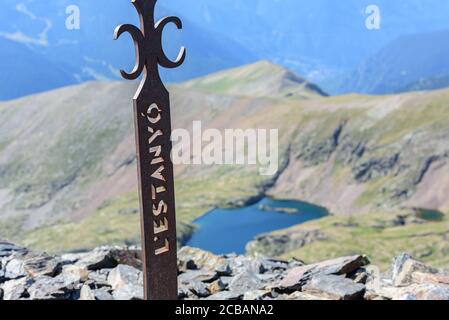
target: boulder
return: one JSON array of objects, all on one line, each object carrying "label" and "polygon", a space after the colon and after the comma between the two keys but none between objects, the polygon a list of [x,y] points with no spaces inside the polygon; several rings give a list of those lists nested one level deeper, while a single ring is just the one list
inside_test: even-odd
[{"label": "boulder", "polygon": [[360,255],[355,255],[357,256],[344,257],[325,261],[313,264],[296,267],[290,270],[279,284],[279,289],[282,291],[298,291],[315,275],[341,275],[353,273],[355,271],[368,263],[366,258]]},{"label": "boulder", "polygon": [[263,286],[262,282],[260,280],[257,276],[257,275],[247,271],[239,274],[234,277],[229,284],[228,289],[233,292],[236,293],[243,295],[247,292],[257,290],[262,288]]},{"label": "boulder", "polygon": [[429,274],[437,273],[438,270],[428,266],[423,263],[413,259],[412,257],[406,254],[402,254],[396,258],[393,264],[392,271],[392,284],[397,287],[407,286],[413,283],[413,273],[417,272]]},{"label": "boulder", "polygon": [[207,286],[208,290],[211,293],[209,294],[214,294],[222,291],[226,289],[227,287],[227,285],[223,283],[224,282],[220,279],[218,279],[214,281]]},{"label": "boulder", "polygon": [[213,271],[203,270],[191,270],[193,271],[188,271],[179,275],[178,278],[178,282],[179,282],[183,284],[189,284],[195,282],[201,282],[210,283],[217,279],[218,279],[218,277],[217,273]]},{"label": "boulder", "polygon": [[46,276],[40,276],[34,279],[33,283],[28,289],[29,296],[33,300],[77,300],[79,296],[79,292],[82,286],[77,282],[61,274],[54,278]]},{"label": "boulder", "polygon": [[7,262],[4,271],[4,277],[7,279],[15,279],[23,277],[25,277],[27,274],[24,268],[24,262],[21,257],[23,257],[20,255],[18,256],[13,258]]},{"label": "boulder", "polygon": [[321,274],[313,277],[303,288],[303,292],[311,294],[317,296],[335,300],[359,300],[363,299],[364,295],[366,289],[364,285],[356,283],[349,279],[342,277],[344,276],[330,275],[325,275]]},{"label": "boulder", "polygon": [[83,285],[80,291],[80,296],[79,300],[96,300],[95,294],[91,288],[87,285]]},{"label": "boulder", "polygon": [[11,256],[12,254],[17,252],[22,254],[27,252],[27,250],[26,249],[19,246],[17,246],[8,242],[0,241],[0,258],[7,257]]},{"label": "boulder", "polygon": [[244,272],[248,272],[254,274],[261,274],[265,272],[266,271],[264,267],[263,259],[262,259],[258,257],[254,258],[243,256],[238,256],[230,260],[230,266],[233,274],[239,274]]},{"label": "boulder", "polygon": [[217,272],[221,275],[228,275],[231,273],[231,269],[227,260],[223,257],[219,257],[209,252],[189,247],[182,247],[178,252],[178,267],[180,271],[195,270],[205,270]]},{"label": "boulder", "polygon": [[143,287],[143,272],[133,267],[125,265],[119,265],[109,273],[108,278],[108,283],[112,288],[113,290],[117,290],[122,288],[126,286],[138,286]]},{"label": "boulder", "polygon": [[1,289],[3,292],[3,299],[6,300],[18,300],[24,298],[26,298],[28,294],[27,292],[27,288],[31,285],[32,281],[31,279],[23,277],[23,278],[12,280],[6,282],[1,285]]},{"label": "boulder", "polygon": [[96,300],[108,301],[109,300],[114,300],[114,298],[112,294],[110,293],[112,292],[111,288],[103,287],[100,288],[95,290],[93,290],[95,297]]},{"label": "boulder", "polygon": [[113,296],[114,300],[143,300],[144,295],[143,293],[144,291],[143,286],[135,285],[130,284],[132,285],[126,285],[122,287],[117,290],[113,291]]},{"label": "boulder", "polygon": [[75,264],[78,266],[87,268],[89,270],[93,270],[93,271],[106,268],[115,268],[118,264],[112,255],[110,250],[102,249],[96,249],[93,251],[85,254],[81,256],[79,260],[77,260]]},{"label": "boulder", "polygon": [[60,271],[61,263],[54,258],[45,254],[41,254],[37,255],[27,255],[23,257],[23,267],[28,276],[33,277],[44,276],[48,276],[52,277],[56,275]]},{"label": "boulder", "polygon": [[209,292],[208,287],[205,283],[197,281],[191,284],[191,290],[197,297],[204,298],[210,296],[211,293]]},{"label": "boulder", "polygon": [[64,265],[62,269],[62,274],[67,277],[72,277],[76,279],[76,281],[81,282],[85,282],[87,281],[89,277],[89,273],[88,272],[87,267],[75,265]]}]

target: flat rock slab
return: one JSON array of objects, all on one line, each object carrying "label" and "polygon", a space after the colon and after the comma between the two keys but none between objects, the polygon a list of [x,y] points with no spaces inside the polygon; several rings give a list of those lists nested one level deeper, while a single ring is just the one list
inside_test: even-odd
[{"label": "flat rock slab", "polygon": [[279,288],[282,290],[288,290],[295,291],[299,290],[315,275],[342,275],[351,273],[357,270],[361,267],[367,264],[366,258],[360,255],[355,255],[357,256],[344,257],[325,261],[309,265],[301,266],[291,269],[280,283]]},{"label": "flat rock slab", "polygon": [[242,295],[249,291],[253,291],[255,290],[262,289],[263,285],[261,281],[256,274],[251,273],[247,271],[242,273],[235,276],[229,284],[229,290],[233,292],[238,293]]},{"label": "flat rock slab", "polygon": [[188,284],[196,282],[202,282],[209,283],[214,281],[218,279],[218,277],[217,273],[213,271],[201,270],[191,270],[193,271],[188,271],[179,275],[178,277],[178,281],[182,284]]},{"label": "flat rock slab", "polygon": [[222,291],[206,298],[205,300],[221,300],[225,301],[236,300],[240,300],[244,297],[243,296],[242,294],[228,291]]},{"label": "flat rock slab", "polygon": [[366,289],[364,285],[356,283],[350,279],[345,278],[341,276],[333,275],[319,275],[313,277],[303,288],[303,292],[313,295],[330,299],[337,300],[362,300]]},{"label": "flat rock slab", "polygon": [[11,255],[15,252],[16,252],[24,253],[28,251],[24,248],[7,242],[1,241],[0,242],[0,258],[7,257]]},{"label": "flat rock slab", "polygon": [[138,286],[143,287],[143,272],[133,267],[125,265],[119,265],[109,273],[108,280],[109,285],[115,290],[121,289],[126,286]]}]

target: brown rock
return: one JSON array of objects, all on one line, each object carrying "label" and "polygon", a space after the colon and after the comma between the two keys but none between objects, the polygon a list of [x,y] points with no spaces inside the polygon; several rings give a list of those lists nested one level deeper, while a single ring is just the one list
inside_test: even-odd
[{"label": "brown rock", "polygon": [[398,290],[396,294],[393,296],[393,300],[445,300],[445,301],[449,300],[449,285],[433,284],[419,284],[417,285],[415,284]]},{"label": "brown rock", "polygon": [[403,262],[401,267],[396,274],[392,276],[393,285],[397,287],[407,286],[413,283],[413,273],[417,272],[430,274],[439,272],[437,270],[411,258]]},{"label": "brown rock", "polygon": [[419,284],[429,283],[438,284],[442,284],[449,285],[449,276],[438,274],[433,274],[418,272],[413,272],[412,275],[412,282]]}]

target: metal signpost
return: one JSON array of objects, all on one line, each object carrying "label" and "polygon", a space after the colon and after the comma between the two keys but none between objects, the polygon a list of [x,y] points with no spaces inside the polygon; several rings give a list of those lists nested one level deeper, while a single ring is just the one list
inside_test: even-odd
[{"label": "metal signpost", "polygon": [[134,114],[137,154],[142,236],[142,258],[144,270],[144,298],[152,300],[177,300],[177,249],[173,165],[170,156],[172,145],[170,138],[171,132],[171,123],[169,94],[161,80],[158,69],[158,65],[168,68],[174,68],[180,66],[185,59],[186,49],[182,47],[176,61],[171,61],[165,54],[162,47],[162,35],[164,27],[169,23],[174,23],[179,30],[183,27],[180,19],[176,17],[165,17],[155,24],[154,17],[154,12],[157,0],[132,0],[140,19],[141,28],[128,24],[118,26],[115,31],[115,39],[119,38],[123,33],[128,32],[133,38],[136,48],[137,62],[131,74],[121,70],[121,74],[125,79],[132,80],[137,78],[143,73],[142,80],[134,98]]}]

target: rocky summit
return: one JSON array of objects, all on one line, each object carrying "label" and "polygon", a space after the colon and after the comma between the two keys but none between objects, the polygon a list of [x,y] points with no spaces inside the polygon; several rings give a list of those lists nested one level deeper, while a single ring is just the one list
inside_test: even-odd
[{"label": "rocky summit", "polygon": [[[185,300],[207,299],[212,300],[406,300],[449,300],[449,276],[404,254],[395,258],[389,271],[381,274],[378,268],[370,264],[367,257],[358,255],[334,259],[312,264],[305,264],[298,260],[287,261],[268,258],[243,256],[234,254],[219,256],[194,248],[184,247],[178,252],[179,286],[179,298]],[[100,247],[92,251],[54,256],[33,252],[25,248],[6,242],[0,242],[0,300],[138,300],[143,298],[143,278],[141,269],[140,250],[134,247]]]}]

